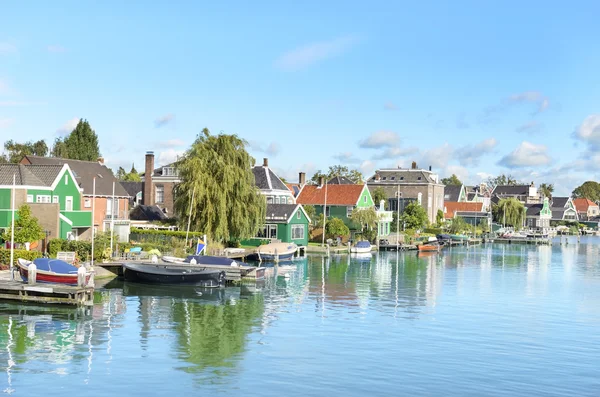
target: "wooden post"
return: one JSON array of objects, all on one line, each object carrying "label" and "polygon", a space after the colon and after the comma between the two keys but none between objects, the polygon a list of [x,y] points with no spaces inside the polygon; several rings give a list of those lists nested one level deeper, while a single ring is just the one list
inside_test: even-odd
[{"label": "wooden post", "polygon": [[33,262],[28,265],[28,284],[32,284],[30,285],[36,284],[37,272],[37,267]]},{"label": "wooden post", "polygon": [[78,287],[85,287],[85,281],[86,271],[85,267],[81,266],[83,267],[79,267],[77,271],[77,283]]}]

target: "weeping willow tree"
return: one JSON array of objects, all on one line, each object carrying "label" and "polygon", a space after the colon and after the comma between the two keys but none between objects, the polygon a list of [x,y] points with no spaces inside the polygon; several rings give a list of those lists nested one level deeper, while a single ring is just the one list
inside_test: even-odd
[{"label": "weeping willow tree", "polygon": [[357,224],[360,228],[362,237],[368,240],[371,240],[377,236],[377,230],[378,216],[376,212],[373,207],[365,209],[363,208],[354,208],[351,214],[351,218],[353,223]]},{"label": "weeping willow tree", "polygon": [[235,135],[212,135],[205,127],[185,155],[175,164],[181,181],[175,189],[175,211],[183,225],[187,226],[188,219],[190,219],[190,230],[202,232],[214,241],[223,242],[246,239],[255,235],[258,229],[265,221],[266,201],[255,185],[252,169],[255,161],[245,149],[246,142]]},{"label": "weeping willow tree", "polygon": [[501,223],[512,226],[519,229],[522,226],[525,219],[525,207],[521,202],[514,198],[507,198],[505,199],[501,199],[497,204],[493,206],[492,210],[495,221]]}]

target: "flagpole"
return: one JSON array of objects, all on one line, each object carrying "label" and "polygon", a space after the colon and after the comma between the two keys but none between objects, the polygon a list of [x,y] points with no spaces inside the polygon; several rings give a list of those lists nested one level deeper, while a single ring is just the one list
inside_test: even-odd
[{"label": "flagpole", "polygon": [[12,189],[11,210],[11,241],[10,246],[11,244],[10,259],[10,268],[11,280],[14,281],[14,238],[15,216],[15,201],[16,179],[16,174],[13,174],[13,185]]},{"label": "flagpole", "polygon": [[191,217],[193,205],[195,189],[195,186],[192,192],[192,195],[190,205],[188,220],[187,228],[186,233],[186,246],[187,248],[189,232],[191,223]]},{"label": "flagpole", "polygon": [[111,216],[110,237],[110,245],[111,259],[113,255],[113,236],[114,232],[115,204],[115,181],[113,181],[112,190],[111,212]]},{"label": "flagpole", "polygon": [[92,202],[92,232],[91,253],[91,259],[90,263],[93,268],[94,262],[94,251],[95,229],[95,201],[96,183],[96,179],[94,176],[93,181]]},{"label": "flagpole", "polygon": [[396,243],[397,253],[399,250],[399,240],[400,232],[399,228],[400,210],[400,186],[398,183],[397,192],[397,226],[396,239]]},{"label": "flagpole", "polygon": [[326,217],[327,199],[327,180],[325,180],[325,200],[323,214],[323,225],[322,242],[322,246],[326,245],[325,244],[325,233],[326,221],[327,215]]}]

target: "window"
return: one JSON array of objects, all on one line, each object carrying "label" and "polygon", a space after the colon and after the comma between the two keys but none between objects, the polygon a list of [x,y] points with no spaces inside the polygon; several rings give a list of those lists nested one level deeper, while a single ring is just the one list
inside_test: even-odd
[{"label": "window", "polygon": [[106,205],[106,217],[108,218],[112,216],[113,211],[112,198],[107,198]]},{"label": "window", "polygon": [[347,209],[347,213],[346,215],[349,219],[351,216],[352,212],[354,208],[354,206],[348,206]]},{"label": "window", "polygon": [[420,176],[416,179],[421,180],[422,180],[422,177]]},{"label": "window", "polygon": [[177,173],[175,169],[175,167],[163,167],[163,170],[162,175],[165,176],[173,176],[177,175]]},{"label": "window", "polygon": [[51,203],[51,196],[49,195],[37,195],[36,198],[36,203]]},{"label": "window", "polygon": [[73,198],[72,196],[68,196],[66,197],[65,198],[65,210],[68,211],[73,211]]},{"label": "window", "polygon": [[52,203],[59,203],[59,197],[56,195],[55,194],[52,198]]},{"label": "window", "polygon": [[393,176],[389,179],[394,180],[395,180],[395,176]]},{"label": "window", "polygon": [[301,218],[301,212],[302,211],[298,210],[296,216],[296,217],[299,221]]},{"label": "window", "polygon": [[384,181],[388,178],[384,176],[383,178],[382,176],[382,180],[384,180]]},{"label": "window", "polygon": [[451,195],[447,194],[445,196],[444,194],[444,199],[447,200],[449,200],[450,196]]},{"label": "window", "polygon": [[419,205],[422,205],[422,193],[419,192],[418,195],[417,200]]},{"label": "window", "polygon": [[261,229],[257,232],[257,238],[263,238],[276,239],[277,237],[277,225],[273,224],[267,224]]},{"label": "window", "polygon": [[164,186],[160,185],[157,185],[155,188],[155,198],[156,203],[163,203],[164,201]]},{"label": "window", "polygon": [[33,203],[33,195],[28,194],[27,197],[27,203]]},{"label": "window", "polygon": [[86,208],[90,208],[91,206],[91,199],[89,198],[84,198],[84,207]]},{"label": "window", "polygon": [[292,225],[292,239],[304,239],[305,233],[305,225]]},{"label": "window", "polygon": [[288,197],[287,202],[289,204],[293,204],[293,201],[291,197]]},{"label": "window", "polygon": [[267,196],[267,202],[268,204],[272,204],[274,199],[273,200],[273,196]]},{"label": "window", "polygon": [[365,203],[366,205],[368,197],[365,195],[363,198],[363,203]]},{"label": "window", "polygon": [[65,185],[68,185],[68,174],[65,174]]},{"label": "window", "polygon": [[330,215],[330,207],[326,207],[326,212],[325,210],[326,216],[327,217],[331,216]]},{"label": "window", "polygon": [[280,202],[280,200],[278,196],[276,196],[275,199],[275,204],[279,204]]},{"label": "window", "polygon": [[403,175],[401,178],[400,176],[400,180],[404,180],[404,179]]}]

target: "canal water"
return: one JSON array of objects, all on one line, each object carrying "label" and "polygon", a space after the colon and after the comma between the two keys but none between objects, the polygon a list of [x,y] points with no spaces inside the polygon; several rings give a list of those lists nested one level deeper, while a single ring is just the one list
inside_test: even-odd
[{"label": "canal water", "polygon": [[268,278],[263,284],[214,290],[187,288],[159,288],[113,281],[95,293],[95,305],[87,313],[72,309],[0,304],[0,391],[18,396],[87,396],[110,395],[145,396],[218,395],[251,396],[600,396],[600,238],[590,237],[550,246],[490,245],[451,248],[439,254],[379,253],[370,258],[338,256],[327,259],[317,256],[295,261],[291,272]]}]

